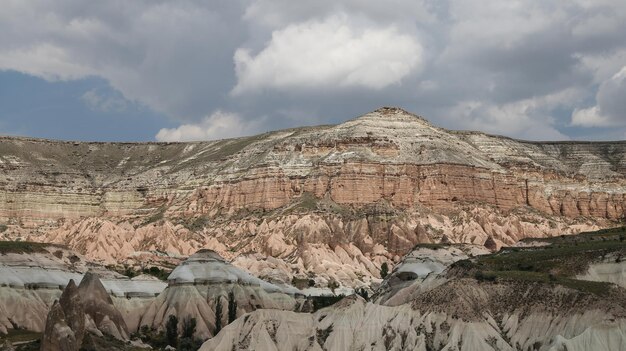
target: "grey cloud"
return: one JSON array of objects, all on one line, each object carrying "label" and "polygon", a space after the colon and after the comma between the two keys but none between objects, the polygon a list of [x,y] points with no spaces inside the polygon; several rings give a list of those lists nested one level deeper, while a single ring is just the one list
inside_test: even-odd
[{"label": "grey cloud", "polygon": [[[128,100],[140,102],[181,122],[181,127],[164,130],[159,139],[211,138],[217,135],[211,124],[217,120],[230,135],[311,124],[339,122],[382,105],[397,105],[425,116],[436,124],[457,129],[476,129],[530,139],[565,138],[582,135],[589,126],[625,126],[624,89],[613,77],[626,63],[626,5],[620,0],[527,1],[473,0],[394,0],[389,2],[348,0],[338,1],[239,0],[233,1],[124,1],[90,2],[68,1],[9,2],[0,14],[0,69],[13,69],[49,79],[77,79],[93,75],[103,77]],[[389,28],[397,31],[377,48],[398,50],[394,38],[410,38],[421,50],[403,51],[390,57],[376,55],[376,47],[360,45],[364,52],[354,56],[345,48],[354,46],[361,30],[383,31]],[[382,79],[370,74],[386,59],[389,67],[405,64],[419,54],[419,63],[404,71],[383,71]],[[345,24],[357,34],[336,38],[315,33],[335,33],[342,26],[327,19],[345,15]],[[325,77],[302,62],[312,57]],[[289,28],[301,29],[306,35],[285,36]],[[352,63],[341,69],[331,61]],[[626,130],[611,133],[621,136]]]}]

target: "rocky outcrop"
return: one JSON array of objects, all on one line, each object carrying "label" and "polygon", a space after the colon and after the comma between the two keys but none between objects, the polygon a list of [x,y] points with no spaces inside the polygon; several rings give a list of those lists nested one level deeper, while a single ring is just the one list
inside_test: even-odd
[{"label": "rocky outcrop", "polygon": [[[5,241],[0,243],[0,266],[0,333],[5,333],[10,329],[19,328],[43,333],[46,322],[46,316],[54,301],[60,299],[62,305],[64,300],[61,296],[64,288],[67,292],[70,281],[81,282],[86,271],[90,269],[100,276],[106,292],[122,312],[125,319],[134,324],[140,311],[165,288],[166,283],[146,277],[138,277],[131,279],[113,271],[108,270],[103,266],[89,262],[81,255],[61,246],[31,243],[18,243],[13,250],[4,250]],[[26,253],[22,247],[30,248]]]},{"label": "rocky outcrop", "polygon": [[[376,280],[381,263],[397,261],[417,243],[439,242],[444,235],[453,243],[483,244],[490,235],[498,245],[510,245],[523,237],[557,235],[610,226],[624,218],[626,194],[626,142],[530,142],[472,132],[457,132],[435,127],[423,119],[397,108],[383,108],[338,125],[284,130],[246,138],[194,143],[83,143],[0,137],[0,223],[8,226],[0,236],[63,243],[89,257],[107,262],[171,259],[188,255],[201,248],[212,248],[230,259],[242,254],[256,254],[278,258],[293,268],[273,274],[287,278],[314,279],[318,287],[333,281],[349,284],[345,273],[360,285]],[[315,257],[324,257],[329,264],[323,267]]]},{"label": "rocky outcrop", "polygon": [[394,306],[405,304],[411,301],[421,293],[442,284],[445,280],[439,279],[441,274],[455,262],[473,257],[490,253],[487,249],[479,245],[459,244],[424,244],[415,246],[412,251],[403,257],[401,261],[383,281],[372,298],[376,303]]},{"label": "rocky outcrop", "polygon": [[99,336],[108,335],[120,340],[128,340],[128,329],[120,313],[113,304],[111,298],[98,278],[94,273],[88,272],[83,279],[78,287],[70,280],[59,300],[54,302],[47,317],[45,329],[42,339],[41,346],[41,351],[78,351],[81,347],[87,332]]},{"label": "rocky outcrop", "polygon": [[[147,308],[140,321],[139,325],[162,331],[170,315],[176,316],[180,321],[191,318],[196,318],[196,337],[206,339],[214,335],[216,328],[216,317],[221,315],[221,326],[228,325],[229,313],[239,316],[251,311],[261,308],[266,309],[299,310],[304,301],[303,296],[297,296],[298,290],[289,286],[278,286],[259,279],[227,263],[215,252],[208,250],[203,250],[191,256],[174,270],[168,278],[168,286]],[[235,308],[231,313],[230,308]]]},{"label": "rocky outcrop", "polygon": [[[438,300],[426,300],[394,307],[383,306],[369,303],[355,296],[349,297],[337,304],[312,314],[299,314],[283,311],[259,310],[237,320],[203,345],[201,350],[349,350],[516,350],[561,350],[563,346],[578,345],[572,349],[615,350],[623,348],[626,343],[626,321],[623,308],[614,311],[601,303],[591,307],[593,303],[570,291],[552,291],[531,286],[519,290],[520,286],[477,286],[473,281],[465,281],[453,290],[445,286],[446,292],[461,294],[453,299],[443,298],[449,294],[436,295]],[[467,311],[467,306],[478,312],[471,316],[430,308],[427,303],[443,303],[460,303],[460,311]],[[529,293],[550,301],[555,298],[561,311],[544,311],[545,305],[539,300],[517,299]],[[497,311],[487,303],[502,298],[511,304]]]},{"label": "rocky outcrop", "polygon": [[46,320],[46,325],[41,344],[41,351],[76,351],[80,349],[85,332],[85,316],[82,302],[76,286],[73,280],[70,280],[62,295],[60,300],[55,301],[51,308]]},{"label": "rocky outcrop", "polygon": [[94,329],[89,330],[97,334],[106,334],[121,340],[129,340],[129,330],[119,310],[114,305],[111,297],[96,274],[88,271],[83,278],[77,289],[78,293],[81,298],[84,315],[87,325]]}]

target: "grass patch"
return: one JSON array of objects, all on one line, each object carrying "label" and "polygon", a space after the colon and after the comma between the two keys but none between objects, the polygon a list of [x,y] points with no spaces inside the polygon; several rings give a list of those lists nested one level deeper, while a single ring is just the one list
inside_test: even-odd
[{"label": "grass patch", "polygon": [[599,295],[606,295],[614,285],[606,282],[597,282],[574,279],[576,275],[585,273],[591,263],[602,261],[608,257],[618,257],[626,256],[626,242],[623,238],[626,234],[626,227],[612,229],[580,234],[543,239],[529,239],[529,241],[544,241],[551,244],[547,246],[504,248],[497,253],[481,256],[471,259],[459,261],[452,265],[451,274],[460,274],[464,276],[470,276],[480,281],[524,281],[556,284],[581,291]]},{"label": "grass patch", "polygon": [[42,243],[31,242],[21,241],[0,241],[0,254],[15,253],[19,254],[28,253],[34,253],[47,252],[45,249],[46,246],[50,246],[50,244]]},{"label": "grass patch", "polygon": [[8,334],[4,335],[5,334],[0,334],[0,346],[7,340],[13,343],[29,342],[37,340],[41,338],[42,333],[27,330],[19,329],[9,329]]}]

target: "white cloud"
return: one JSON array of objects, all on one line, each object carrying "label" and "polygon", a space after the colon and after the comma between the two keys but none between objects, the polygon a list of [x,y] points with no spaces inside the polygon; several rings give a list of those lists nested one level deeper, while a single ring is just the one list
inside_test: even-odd
[{"label": "white cloud", "polygon": [[[432,120],[435,124],[456,123],[463,127],[527,138],[561,137],[559,130],[581,136],[584,128],[594,126],[626,126],[623,81],[613,78],[626,64],[626,2],[613,0],[508,0],[394,0],[384,1],[340,0],[235,0],[207,2],[196,0],[173,2],[143,0],[75,1],[4,1],[0,13],[0,70],[15,70],[53,81],[98,77],[104,79],[128,101],[137,102],[180,122],[180,128],[164,129],[162,137],[182,138],[195,133],[200,138],[221,137],[208,131],[206,116],[219,109],[236,113],[236,124],[224,128],[234,135],[253,131],[259,116],[267,116],[265,130],[305,124],[337,122],[382,105],[400,105]],[[82,99],[94,109],[115,107],[88,93]],[[576,91],[577,99],[549,100],[564,91]]]},{"label": "white cloud", "polygon": [[188,124],[183,124],[176,128],[164,128],[159,131],[155,137],[159,141],[171,142],[178,141],[194,141],[222,139],[253,134],[260,131],[261,124],[261,120],[250,122],[245,121],[238,115],[234,113],[224,112],[218,110],[198,123]]},{"label": "white cloud", "polygon": [[554,119],[549,112],[556,108],[566,106],[579,99],[582,92],[576,89],[567,89],[560,92],[540,97],[536,97],[505,104],[496,104],[479,101],[462,101],[449,110],[448,114],[461,126],[465,129],[478,130],[491,133],[508,135],[528,140],[566,140],[570,138],[557,130]]},{"label": "white cloud", "polygon": [[594,127],[626,126],[626,65],[615,74],[601,84],[596,95],[596,105],[588,108],[574,110],[571,121],[573,126]]},{"label": "white cloud", "polygon": [[31,47],[19,48],[5,51],[0,54],[0,69],[10,69],[29,74],[34,76],[38,76],[50,81],[79,79],[95,73],[95,70],[85,65],[73,61],[70,54],[63,48],[47,43],[42,43]]},{"label": "white cloud", "polygon": [[422,62],[422,48],[415,37],[401,33],[393,26],[382,28],[357,26],[345,15],[330,16],[322,21],[312,21],[291,25],[272,34],[272,39],[264,49],[256,55],[252,55],[248,49],[238,49],[234,56],[238,81],[233,93],[238,94],[264,88],[285,89],[311,88],[360,87],[375,89],[382,89],[390,85],[399,83],[403,78],[417,70]]}]

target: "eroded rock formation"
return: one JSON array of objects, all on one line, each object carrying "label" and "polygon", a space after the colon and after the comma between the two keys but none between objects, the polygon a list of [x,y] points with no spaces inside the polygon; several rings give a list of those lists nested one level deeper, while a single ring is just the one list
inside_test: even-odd
[{"label": "eroded rock formation", "polygon": [[[302,296],[298,297],[299,290],[289,286],[278,286],[262,280],[227,263],[215,252],[208,250],[203,250],[191,256],[174,270],[168,278],[168,287],[147,307],[140,320],[139,326],[144,326],[163,331],[170,315],[174,315],[181,321],[191,317],[196,319],[196,336],[204,340],[214,335],[216,330],[216,316],[221,315],[221,326],[228,325],[229,308],[235,308],[232,312],[235,316],[240,316],[248,312],[261,308],[265,309],[300,310],[304,301]],[[221,313],[215,312],[219,306]]]},{"label": "eroded rock formation", "polygon": [[[281,260],[259,268],[280,279],[314,279],[319,287],[336,280],[342,284],[366,284],[376,279],[381,263],[396,261],[417,243],[440,241],[444,234],[451,242],[481,244],[491,236],[497,245],[511,245],[523,237],[559,235],[610,226],[624,218],[626,193],[626,142],[530,142],[472,132],[457,132],[435,127],[423,119],[399,109],[383,108],[339,125],[283,130],[246,138],[194,143],[89,143],[10,138],[0,138],[0,223],[7,225],[3,237],[66,243],[81,253],[104,262],[172,259],[191,254],[201,248],[212,248],[230,260],[240,255],[256,254]],[[252,266],[245,258],[234,263]],[[321,256],[329,264],[320,265]]]},{"label": "eroded rock formation", "polygon": [[69,282],[59,300],[54,302],[47,317],[46,324],[41,344],[41,351],[78,351],[83,344],[83,340],[87,333],[92,333],[99,336],[108,335],[120,340],[129,340],[129,332],[120,312],[114,306],[111,298],[97,276],[89,271],[84,277],[78,288],[73,280]]}]

